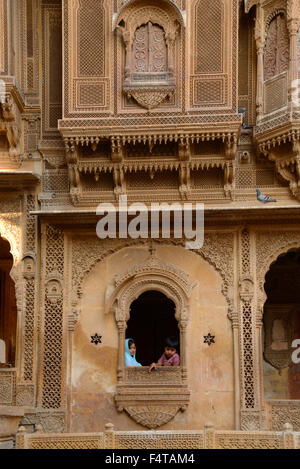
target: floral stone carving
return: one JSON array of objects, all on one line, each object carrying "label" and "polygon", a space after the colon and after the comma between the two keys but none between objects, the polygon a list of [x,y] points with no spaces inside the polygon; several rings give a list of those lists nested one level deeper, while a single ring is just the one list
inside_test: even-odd
[{"label": "floral stone carving", "polygon": [[148,85],[147,87],[136,88],[132,86],[127,86],[129,87],[124,86],[124,90],[128,98],[132,98],[141,106],[147,109],[153,109],[159,106],[163,102],[167,99],[172,97],[175,91],[175,87],[167,86],[163,87],[153,88]]},{"label": "floral stone carving", "polygon": [[163,425],[170,421],[176,415],[179,410],[179,406],[146,406],[142,407],[138,406],[129,406],[125,408],[126,412],[138,423],[150,429],[154,429]]}]

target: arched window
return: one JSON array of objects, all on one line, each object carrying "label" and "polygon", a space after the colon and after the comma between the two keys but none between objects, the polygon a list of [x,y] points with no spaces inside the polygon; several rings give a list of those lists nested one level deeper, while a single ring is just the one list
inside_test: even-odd
[{"label": "arched window", "polygon": [[166,72],[168,59],[167,48],[164,29],[160,25],[153,24],[149,21],[146,25],[143,25],[136,29],[133,45],[133,66],[132,68],[134,72],[145,73],[153,73]]},{"label": "arched window", "polygon": [[264,79],[265,81],[288,70],[289,60],[289,37],[286,20],[283,14],[278,14],[271,22],[269,26],[265,48],[264,63]]},{"label": "arched window", "polygon": [[267,296],[267,300],[264,309],[264,374],[265,394],[267,398],[274,399],[300,399],[300,378],[299,365],[293,362],[292,355],[294,350],[292,347],[293,341],[300,338],[300,250],[293,250],[281,256],[272,265],[266,276],[265,289]]},{"label": "arched window", "polygon": [[184,26],[184,21],[180,11],[171,0],[162,1],[150,0],[145,3],[141,0],[133,0],[126,3],[117,16],[115,22],[115,29],[122,35],[124,50],[124,75],[123,90],[128,99],[134,101],[143,108],[150,110],[166,103],[175,95],[177,79],[174,72],[175,65],[178,59],[177,43],[182,40],[181,32]]},{"label": "arched window", "polygon": [[137,361],[144,366],[149,365],[160,358],[164,351],[166,337],[176,336],[179,344],[179,332],[178,323],[175,317],[175,304],[163,294],[157,291],[147,291],[131,304],[130,311],[130,318],[127,324],[126,337],[134,339],[137,348],[136,357]]}]

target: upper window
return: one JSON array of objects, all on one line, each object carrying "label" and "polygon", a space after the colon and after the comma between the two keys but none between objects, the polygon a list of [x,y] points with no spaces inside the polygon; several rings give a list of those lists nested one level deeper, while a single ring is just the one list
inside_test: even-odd
[{"label": "upper window", "polygon": [[158,25],[148,22],[148,23],[137,28],[134,39],[133,48],[133,72],[147,72],[154,73],[167,71],[167,45],[163,28]]},{"label": "upper window", "polygon": [[264,62],[264,79],[267,80],[279,74],[288,70],[289,60],[289,36],[285,17],[279,13],[271,22],[269,28],[266,42]]}]

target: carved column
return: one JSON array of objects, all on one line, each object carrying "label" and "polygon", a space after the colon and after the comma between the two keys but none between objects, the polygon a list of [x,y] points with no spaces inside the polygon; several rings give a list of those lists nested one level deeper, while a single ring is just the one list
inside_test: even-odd
[{"label": "carved column", "polygon": [[117,377],[119,382],[123,381],[124,377],[125,356],[125,350],[124,346],[125,342],[126,322],[122,320],[118,320],[117,323],[119,337],[118,350],[118,375]]},{"label": "carved column", "polygon": [[234,358],[234,379],[235,401],[235,430],[240,430],[240,399],[241,401],[240,392],[240,355],[239,338],[239,334],[240,328],[238,311],[235,309],[229,313],[229,317],[232,322],[233,336]]},{"label": "carved column", "polygon": [[23,308],[22,341],[22,350],[21,354],[22,358],[21,371],[18,381],[17,394],[16,401],[17,405],[21,405],[34,406],[34,381],[36,357],[35,349],[36,343],[36,336],[35,332],[36,328],[36,306],[37,302],[36,287],[36,226],[37,218],[29,213],[35,209],[35,198],[34,194],[27,194],[24,199],[25,207],[24,213],[25,215],[25,232],[23,248],[23,276],[24,299]]},{"label": "carved column", "polygon": [[241,410],[241,430],[259,430],[261,426],[261,422],[260,393],[258,376],[259,370],[259,351],[257,348],[257,340],[256,317],[253,303],[254,295],[253,264],[252,260],[254,255],[251,243],[251,237],[248,229],[244,229],[240,235],[240,299],[241,333],[241,365],[242,381]]},{"label": "carved column", "polygon": [[175,32],[170,32],[166,38],[166,40],[168,51],[168,70],[170,74],[170,76],[173,76],[174,72],[174,58],[173,60],[174,55],[174,51],[176,34]]},{"label": "carved column", "polygon": [[187,320],[183,319],[180,322],[180,342],[181,346],[180,351],[180,356],[181,364],[182,376],[183,384],[187,384],[187,373],[186,352],[186,338]]},{"label": "carved column", "polygon": [[263,111],[263,95],[264,73],[264,32],[263,11],[261,5],[257,5],[255,25],[255,35],[257,55],[257,97],[256,101],[257,119],[258,121],[262,117]]},{"label": "carved column", "polygon": [[130,79],[131,70],[132,52],[132,42],[130,32],[124,28],[119,27],[122,33],[123,40],[125,45],[125,81]]},{"label": "carved column", "polygon": [[42,229],[42,289],[43,307],[41,332],[40,337],[41,350],[40,357],[40,378],[41,382],[39,400],[39,404],[43,409],[54,410],[63,408],[65,403],[65,378],[64,374],[65,364],[65,333],[63,313],[63,280],[65,272],[64,265],[64,234],[58,227],[50,225],[44,225]]},{"label": "carved column", "polygon": [[287,5],[287,24],[289,33],[290,43],[290,52],[289,71],[289,75],[288,90],[290,111],[292,112],[293,108],[293,102],[294,100],[298,101],[298,69],[297,46],[299,26],[299,9],[298,0],[288,0]]}]

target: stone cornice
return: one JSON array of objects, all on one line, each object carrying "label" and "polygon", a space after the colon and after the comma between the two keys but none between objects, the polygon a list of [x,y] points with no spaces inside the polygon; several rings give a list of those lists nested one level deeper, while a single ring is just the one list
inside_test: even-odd
[{"label": "stone cornice", "polygon": [[286,121],[279,125],[269,128],[265,126],[257,126],[254,135],[260,151],[264,153],[269,151],[273,148],[277,147],[283,144],[296,141],[300,139],[300,121]]},{"label": "stone cornice", "polygon": [[40,179],[40,175],[37,174],[30,171],[18,171],[0,170],[0,189],[14,190],[23,189],[27,187],[34,187],[39,183]]}]

